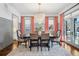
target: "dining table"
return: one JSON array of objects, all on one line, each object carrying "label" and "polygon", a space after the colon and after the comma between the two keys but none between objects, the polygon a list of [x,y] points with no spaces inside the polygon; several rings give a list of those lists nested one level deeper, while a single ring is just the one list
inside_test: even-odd
[{"label": "dining table", "polygon": [[[57,37],[53,35],[49,35],[50,46],[54,45],[52,43],[54,42],[54,40]],[[23,37],[25,40],[27,40],[28,43],[27,47],[29,47],[30,46],[30,35],[24,35],[24,37]],[[41,40],[41,33],[40,34],[38,34],[38,39],[40,43],[40,40]],[[48,32],[47,32],[48,33]],[[52,43],[51,42],[52,42]]]}]

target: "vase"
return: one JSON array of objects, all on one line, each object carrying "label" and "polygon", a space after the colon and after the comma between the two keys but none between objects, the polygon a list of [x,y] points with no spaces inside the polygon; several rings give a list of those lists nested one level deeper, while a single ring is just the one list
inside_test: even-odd
[{"label": "vase", "polygon": [[39,35],[41,36],[41,31],[39,31],[38,34]]}]

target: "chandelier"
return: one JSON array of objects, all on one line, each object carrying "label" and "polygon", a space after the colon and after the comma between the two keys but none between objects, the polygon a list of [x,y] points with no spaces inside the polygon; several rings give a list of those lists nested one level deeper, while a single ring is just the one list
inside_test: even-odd
[{"label": "chandelier", "polygon": [[40,3],[38,3],[38,11],[35,16],[36,16],[36,19],[38,23],[42,23],[45,17],[45,14],[41,11],[42,7],[42,4]]}]

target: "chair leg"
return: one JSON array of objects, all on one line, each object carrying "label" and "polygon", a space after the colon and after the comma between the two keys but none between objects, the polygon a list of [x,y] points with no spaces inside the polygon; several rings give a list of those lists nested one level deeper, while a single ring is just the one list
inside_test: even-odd
[{"label": "chair leg", "polygon": [[39,51],[39,47],[37,47],[37,51]]},{"label": "chair leg", "polygon": [[51,48],[53,45],[53,40],[51,43]]},{"label": "chair leg", "polygon": [[30,39],[30,46],[29,47],[31,52],[31,44],[32,46],[31,41]]},{"label": "chair leg", "polygon": [[30,46],[30,50],[31,52],[31,48]]},{"label": "chair leg", "polygon": [[41,50],[42,52],[42,48],[41,46]]},{"label": "chair leg", "polygon": [[19,43],[18,41],[18,45],[19,47]]},{"label": "chair leg", "polygon": [[60,47],[60,43],[59,41],[59,45]]},{"label": "chair leg", "polygon": [[27,48],[27,41],[25,41],[25,48]]},{"label": "chair leg", "polygon": [[48,52],[50,49],[50,47],[48,47]]}]

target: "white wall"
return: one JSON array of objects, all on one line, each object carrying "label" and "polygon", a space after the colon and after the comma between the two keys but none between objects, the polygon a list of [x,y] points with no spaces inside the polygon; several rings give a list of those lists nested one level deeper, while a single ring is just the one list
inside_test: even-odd
[{"label": "white wall", "polygon": [[13,38],[14,40],[17,39],[17,35],[16,31],[18,30],[18,24],[20,19],[20,15],[18,11],[12,6],[8,4],[7,3],[8,9],[10,12],[10,13],[14,14],[10,17],[12,17],[13,23]]},{"label": "white wall", "polygon": [[7,19],[12,20],[12,14],[14,14],[19,17],[20,20],[20,15],[18,11],[17,13],[17,10],[8,4],[2,3],[0,3],[0,17],[6,18]]},{"label": "white wall", "polygon": [[[1,29],[0,30],[2,32],[0,33],[0,49],[2,49],[9,45],[9,44],[11,44],[12,41],[13,39],[12,36],[14,33],[12,34],[12,31],[13,31],[13,25],[12,25],[12,21],[14,21],[12,20],[12,14],[16,15],[18,17],[18,20],[20,20],[20,15],[17,10],[8,4],[5,4],[5,3],[0,3],[0,21],[2,22],[0,24],[2,24],[2,25],[0,25],[0,27]],[[14,27],[17,26],[18,27],[18,25],[16,25]],[[11,30],[10,32],[7,31]],[[7,30],[7,28],[9,29]],[[3,32],[2,30],[4,30]],[[9,36],[8,34],[10,34]],[[4,23],[7,22],[7,23]],[[4,24],[7,24],[7,25]],[[6,26],[6,27],[3,26]],[[17,22],[15,21],[15,22]],[[1,27],[3,27],[1,28]],[[6,28],[4,29],[4,28]],[[3,33],[1,34],[1,33]],[[1,36],[1,35],[3,35]],[[7,21],[6,21],[7,20]],[[15,23],[16,24],[16,23]],[[9,25],[10,25],[10,26]],[[2,29],[3,28],[3,29]],[[11,34],[10,33],[11,33]],[[10,38],[11,37],[11,38]]]},{"label": "white wall", "polygon": [[20,21],[20,13],[12,6],[8,4],[7,3],[8,9],[10,12],[11,13],[17,16],[18,16],[18,17]]},{"label": "white wall", "polygon": [[4,4],[0,3],[0,17],[6,18],[7,19],[12,20],[11,15],[11,13],[9,12]]},{"label": "white wall", "polygon": [[18,22],[19,24],[18,17],[15,15],[13,15],[13,39],[16,40],[17,40],[17,33],[16,33],[18,29]]}]

